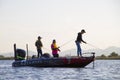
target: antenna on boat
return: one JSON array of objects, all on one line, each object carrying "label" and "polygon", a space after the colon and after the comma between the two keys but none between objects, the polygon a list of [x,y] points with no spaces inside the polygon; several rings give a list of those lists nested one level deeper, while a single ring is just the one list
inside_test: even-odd
[{"label": "antenna on boat", "polygon": [[27,58],[28,60],[28,44],[26,44],[26,46]]},{"label": "antenna on boat", "polygon": [[17,59],[16,48],[16,43],[14,43],[14,59],[16,60]]},{"label": "antenna on boat", "polygon": [[95,59],[95,53],[93,52],[92,51],[94,61],[93,59],[93,69],[95,66],[95,61],[94,63]]}]

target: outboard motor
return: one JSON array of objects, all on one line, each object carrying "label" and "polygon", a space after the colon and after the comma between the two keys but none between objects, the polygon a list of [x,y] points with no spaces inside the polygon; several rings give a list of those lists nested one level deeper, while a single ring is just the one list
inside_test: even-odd
[{"label": "outboard motor", "polygon": [[26,53],[25,50],[21,49],[16,49],[16,60],[25,60]]}]

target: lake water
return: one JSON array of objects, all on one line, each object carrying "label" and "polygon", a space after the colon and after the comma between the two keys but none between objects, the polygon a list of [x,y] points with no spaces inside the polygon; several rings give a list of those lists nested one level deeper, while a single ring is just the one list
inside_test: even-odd
[{"label": "lake water", "polygon": [[12,67],[11,65],[13,61],[11,60],[0,60],[0,80],[120,80],[120,60],[97,60],[95,61],[95,65],[94,69],[92,66],[94,65],[92,63],[87,66],[84,68],[43,68],[27,67]]}]

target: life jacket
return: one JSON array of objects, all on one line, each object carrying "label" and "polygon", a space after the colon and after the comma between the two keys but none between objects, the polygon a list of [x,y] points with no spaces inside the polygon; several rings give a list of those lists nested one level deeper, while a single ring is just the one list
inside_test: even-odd
[{"label": "life jacket", "polygon": [[57,43],[53,43],[52,45],[51,43],[52,54],[58,54],[59,49],[58,48],[56,44]]}]

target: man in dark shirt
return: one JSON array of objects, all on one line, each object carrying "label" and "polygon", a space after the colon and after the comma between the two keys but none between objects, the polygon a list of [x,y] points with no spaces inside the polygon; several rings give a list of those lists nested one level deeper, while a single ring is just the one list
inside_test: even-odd
[{"label": "man in dark shirt", "polygon": [[38,39],[35,43],[35,45],[37,49],[38,55],[37,55],[39,59],[40,55],[42,56],[42,49],[43,45],[41,41],[41,37],[39,36],[38,35]]},{"label": "man in dark shirt", "polygon": [[77,56],[79,56],[79,54],[82,58],[82,53],[80,44],[81,42],[86,43],[82,38],[82,34],[86,33],[84,29],[82,29],[80,33],[79,31],[77,38],[75,42],[76,42],[77,50]]}]

